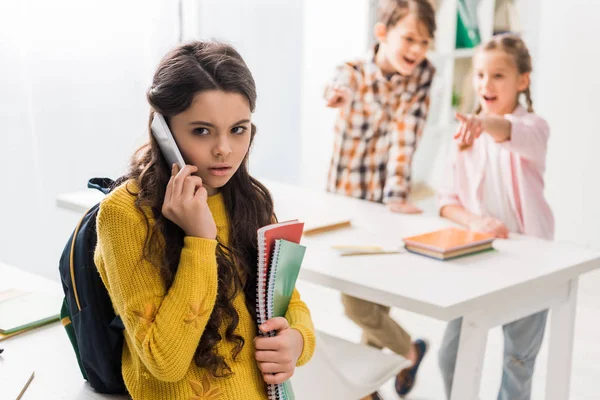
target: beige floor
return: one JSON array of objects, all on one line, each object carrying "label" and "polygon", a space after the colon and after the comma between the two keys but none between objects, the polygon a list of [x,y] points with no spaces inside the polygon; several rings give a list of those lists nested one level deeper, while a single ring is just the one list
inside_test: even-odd
[{"label": "beige floor", "polygon": [[[599,389],[594,385],[600,381],[600,270],[583,276],[580,281],[575,336],[571,391],[570,400],[595,400],[600,399]],[[444,399],[443,387],[437,364],[437,352],[445,326],[444,322],[432,319],[394,308],[392,315],[410,331],[414,337],[426,337],[431,343],[431,350],[423,362],[415,389],[406,399],[418,400],[433,399]],[[344,316],[338,292],[304,282],[298,282],[298,288],[311,310],[315,324],[321,330],[355,341],[360,340],[360,330]],[[501,375],[502,351],[503,341],[500,328],[490,330],[481,387],[481,400],[495,399],[500,381]],[[532,400],[544,400],[547,351],[546,339],[539,356],[534,381]],[[391,380],[380,390],[385,400],[398,399],[393,389],[393,384]]]}]

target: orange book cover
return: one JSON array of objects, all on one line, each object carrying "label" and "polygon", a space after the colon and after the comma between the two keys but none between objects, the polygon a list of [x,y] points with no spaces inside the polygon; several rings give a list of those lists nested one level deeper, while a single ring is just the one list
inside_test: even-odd
[{"label": "orange book cover", "polygon": [[443,253],[464,249],[492,242],[494,240],[494,236],[488,234],[457,228],[447,228],[436,231],[420,235],[409,237],[403,239],[406,245],[417,247]]}]

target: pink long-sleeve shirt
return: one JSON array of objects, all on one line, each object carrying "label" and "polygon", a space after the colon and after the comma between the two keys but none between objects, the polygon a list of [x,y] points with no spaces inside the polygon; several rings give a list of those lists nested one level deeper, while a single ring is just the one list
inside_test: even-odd
[{"label": "pink long-sleeve shirt", "polygon": [[506,211],[513,213],[517,217],[518,233],[549,239],[554,238],[554,220],[552,212],[544,196],[544,177],[549,129],[545,120],[533,113],[528,113],[522,106],[518,106],[512,114],[508,114],[504,117],[511,122],[511,136],[509,140],[499,143],[489,140],[476,140],[470,148],[461,151],[453,143],[450,158],[450,166],[447,170],[447,175],[438,192],[438,200],[439,210],[448,205],[458,205],[477,215],[485,215],[485,208],[483,203],[482,182],[489,171],[485,168],[488,154],[492,153],[488,146],[500,146],[499,156],[500,160],[499,177],[509,195],[508,205],[511,209]]}]

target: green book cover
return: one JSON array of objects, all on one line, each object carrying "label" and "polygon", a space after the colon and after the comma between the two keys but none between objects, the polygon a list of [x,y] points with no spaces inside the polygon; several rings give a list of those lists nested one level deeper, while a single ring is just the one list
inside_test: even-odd
[{"label": "green book cover", "polygon": [[304,246],[284,240],[277,240],[275,244],[272,260],[272,264],[269,273],[268,298],[269,298],[267,310],[269,318],[285,316],[289,302],[294,290],[296,281],[299,274],[306,248]]},{"label": "green book cover", "polygon": [[[285,316],[300,270],[306,249],[304,246],[284,240],[276,240],[273,252],[271,267],[269,269],[267,301],[267,314],[269,319],[275,317],[281,317]],[[279,398],[283,400],[294,400],[295,398],[290,381],[289,380],[278,386]]]}]

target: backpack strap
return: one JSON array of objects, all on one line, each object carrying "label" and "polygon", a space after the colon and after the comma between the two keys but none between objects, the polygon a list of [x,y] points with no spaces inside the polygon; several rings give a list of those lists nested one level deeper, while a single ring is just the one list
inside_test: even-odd
[{"label": "backpack strap", "polygon": [[96,177],[98,178],[93,178],[88,181],[88,188],[96,189],[100,191],[106,195],[107,194],[113,189],[115,183],[112,179],[104,177],[105,178],[100,178]]},{"label": "backpack strap", "polygon": [[[69,257],[71,281],[73,288],[73,292],[77,305],[78,310],[81,311],[81,306],[76,285],[74,269],[74,258],[75,242],[82,223],[90,210],[88,210],[80,220],[73,234],[70,251],[70,259]],[[101,178],[98,177],[92,178],[88,181],[88,188],[96,189],[107,195],[115,186],[115,181],[107,177]],[[123,179],[121,178],[116,183]]]},{"label": "backpack strap", "polygon": [[70,272],[72,285],[73,289],[73,293],[77,304],[78,311],[81,311],[81,307],[78,294],[75,277],[74,270],[74,257],[75,241],[83,220],[87,214],[87,211],[79,222],[72,236],[72,241],[70,251]]}]

